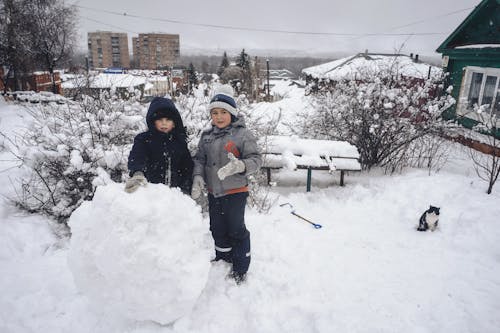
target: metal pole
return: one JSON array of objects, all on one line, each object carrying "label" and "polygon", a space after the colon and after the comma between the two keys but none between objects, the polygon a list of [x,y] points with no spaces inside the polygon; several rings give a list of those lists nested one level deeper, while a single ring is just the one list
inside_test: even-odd
[{"label": "metal pole", "polygon": [[309,192],[311,191],[311,181],[312,171],[311,167],[308,167],[307,172],[307,178],[306,191]]},{"label": "metal pole", "polygon": [[173,89],[173,67],[174,66],[170,65],[169,86],[170,93],[170,97],[173,101],[174,96]]},{"label": "metal pole", "polygon": [[269,63],[269,59],[266,59],[267,76],[267,101],[270,101],[270,85],[269,80],[270,80]]}]

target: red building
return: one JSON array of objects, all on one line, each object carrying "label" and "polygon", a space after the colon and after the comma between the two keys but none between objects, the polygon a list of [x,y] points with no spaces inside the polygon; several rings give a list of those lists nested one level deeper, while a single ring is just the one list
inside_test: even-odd
[{"label": "red building", "polygon": [[[0,90],[5,90],[5,84],[8,91],[13,91],[18,90],[39,92],[44,91],[53,92],[53,86],[51,76],[49,72],[43,71],[45,72],[39,71],[24,75],[18,78],[18,85],[17,89],[14,81],[14,77],[5,78],[5,74],[4,69],[0,66],[0,73],[2,80],[0,80]],[[54,74],[54,79],[56,87],[56,93],[61,94],[61,81],[60,74],[57,70]]]}]

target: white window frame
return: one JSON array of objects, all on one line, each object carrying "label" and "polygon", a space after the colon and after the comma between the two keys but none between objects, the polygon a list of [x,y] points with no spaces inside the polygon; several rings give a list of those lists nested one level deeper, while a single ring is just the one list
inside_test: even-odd
[{"label": "white window frame", "polygon": [[[465,66],[457,107],[457,114],[465,117],[471,119],[481,122],[482,120],[489,119],[494,106],[500,98],[499,88],[500,90],[500,68],[479,67],[473,66]],[[483,75],[482,81],[479,94],[479,105],[481,105],[485,86],[486,78],[489,76],[495,76],[499,79],[497,79],[492,102],[489,112],[485,112],[480,115],[469,107],[468,96],[470,89],[473,73],[482,73]],[[500,129],[500,117],[497,115],[496,127]]]}]

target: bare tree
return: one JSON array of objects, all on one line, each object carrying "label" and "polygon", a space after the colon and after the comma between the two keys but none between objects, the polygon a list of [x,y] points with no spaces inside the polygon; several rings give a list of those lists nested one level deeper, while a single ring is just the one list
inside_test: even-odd
[{"label": "bare tree", "polygon": [[227,83],[229,83],[234,86],[237,83],[242,81],[243,79],[243,71],[240,67],[236,66],[228,66],[222,73],[220,77],[222,82]]},{"label": "bare tree", "polygon": [[25,5],[27,0],[4,0],[0,2],[0,65],[5,66],[6,70],[1,78],[4,85],[4,92],[6,92],[9,86],[8,81],[13,80],[12,85],[15,90],[21,90],[19,78],[27,72],[34,68],[34,57],[32,45],[32,36],[28,26],[30,22]]},{"label": "bare tree", "polygon": [[32,16],[33,28],[37,30],[32,31],[34,49],[36,58],[42,68],[48,70],[51,76],[52,82],[53,92],[57,93],[56,84],[54,80],[54,70],[57,64],[71,59],[76,33],[76,7],[72,6],[67,6],[59,0],[37,0],[28,2],[28,10]]},{"label": "bare tree", "polygon": [[[496,124],[500,121],[494,112],[487,112],[490,106],[488,104],[480,107],[476,107],[474,111],[477,115],[479,122],[476,126],[473,127],[473,138],[470,138],[475,142],[470,145],[469,153],[474,165],[475,171],[480,178],[488,183],[487,194],[491,194],[494,185],[498,179],[500,172],[500,134]],[[483,149],[478,149],[479,146]]]},{"label": "bare tree", "polygon": [[76,6],[66,6],[62,0],[3,0],[0,4],[0,63],[8,68],[3,79],[5,84],[8,77],[14,77],[15,90],[20,89],[18,81],[19,76],[35,69],[48,70],[51,75],[53,92],[57,93],[53,75],[55,67],[71,59],[76,33]]}]

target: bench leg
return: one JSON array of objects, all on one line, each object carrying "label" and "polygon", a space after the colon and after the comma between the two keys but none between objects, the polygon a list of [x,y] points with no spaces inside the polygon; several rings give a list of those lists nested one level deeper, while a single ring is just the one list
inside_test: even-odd
[{"label": "bench leg", "polygon": [[344,172],[346,171],[341,170],[340,179],[340,186],[344,186]]},{"label": "bench leg", "polygon": [[271,170],[270,168],[266,168],[267,178],[267,184],[270,185],[271,181]]},{"label": "bench leg", "polygon": [[307,178],[306,191],[309,192],[311,191],[311,183],[312,173],[312,169],[309,167],[307,170]]}]

